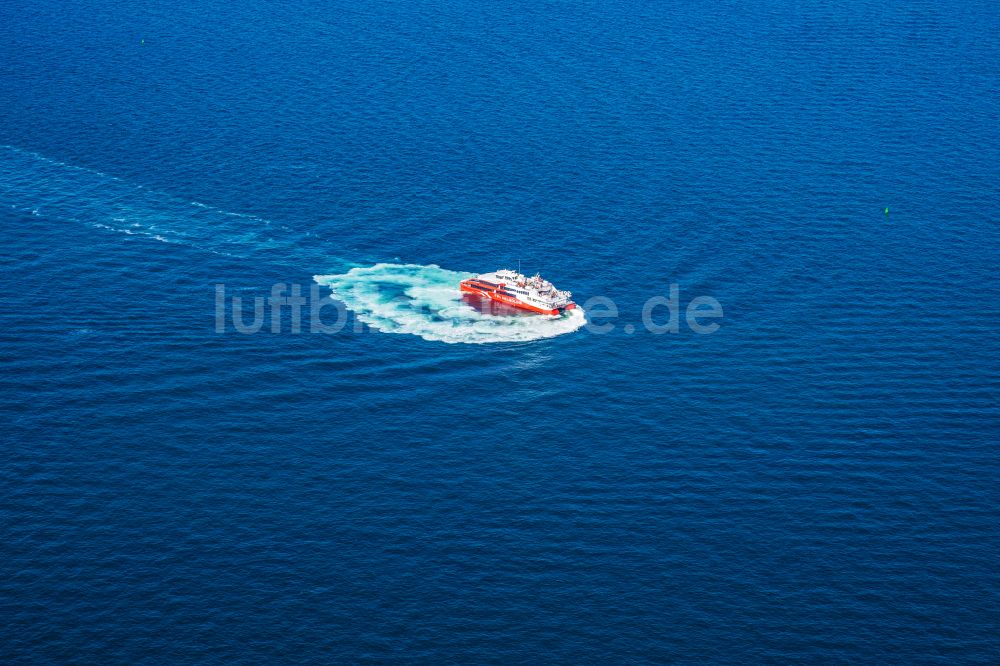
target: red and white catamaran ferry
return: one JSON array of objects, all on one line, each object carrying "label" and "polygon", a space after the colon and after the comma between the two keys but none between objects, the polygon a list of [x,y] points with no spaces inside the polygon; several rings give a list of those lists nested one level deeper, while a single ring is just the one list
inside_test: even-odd
[{"label": "red and white catamaran ferry", "polygon": [[551,283],[543,279],[537,274],[531,278],[509,269],[502,269],[492,273],[487,273],[460,282],[460,290],[464,292],[478,294],[515,307],[548,315],[557,315],[575,308],[576,304],[570,300],[571,292],[556,290]]}]

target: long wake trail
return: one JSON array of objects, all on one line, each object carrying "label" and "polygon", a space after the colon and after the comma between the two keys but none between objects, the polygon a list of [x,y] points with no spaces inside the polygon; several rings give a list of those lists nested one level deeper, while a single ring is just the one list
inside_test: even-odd
[{"label": "long wake trail", "polygon": [[320,265],[343,267],[344,272],[313,276],[316,282],[330,289],[332,296],[342,301],[360,321],[381,332],[419,336],[424,340],[454,343],[522,342],[554,337],[578,330],[586,323],[584,312],[578,308],[560,316],[507,316],[483,313],[462,299],[458,282],[474,274],[428,265],[380,263],[364,267],[342,259],[332,260],[318,239],[304,243],[300,233],[260,217],[227,211],[138,185],[98,171],[63,163],[36,153],[5,145],[0,147],[0,207],[54,222],[73,221],[107,232],[121,233],[163,243],[176,243],[219,254],[246,259],[274,259],[286,263],[292,258]]},{"label": "long wake trail", "polygon": [[142,237],[158,242],[182,244],[215,253],[239,257],[295,250],[299,240],[290,230],[258,216],[229,212],[195,201],[186,201],[176,196],[129,182],[102,172],[61,162],[36,153],[5,145],[0,147],[0,207],[52,221],[73,221],[106,231]]}]

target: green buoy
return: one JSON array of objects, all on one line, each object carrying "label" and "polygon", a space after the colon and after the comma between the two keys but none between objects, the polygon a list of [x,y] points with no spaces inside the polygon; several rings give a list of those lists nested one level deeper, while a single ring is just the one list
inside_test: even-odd
[{"label": "green buoy", "polygon": [[884,209],[884,214],[887,218],[889,215],[889,209],[890,208],[886,207]]}]

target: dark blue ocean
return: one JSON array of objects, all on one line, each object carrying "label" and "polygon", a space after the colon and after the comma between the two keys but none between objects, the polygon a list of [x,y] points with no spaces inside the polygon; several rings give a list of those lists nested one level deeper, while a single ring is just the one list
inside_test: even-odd
[{"label": "dark blue ocean", "polygon": [[[218,3],[7,0],[0,5],[0,654],[3,664],[519,663],[762,663],[983,664],[1000,662],[1000,14],[994,1],[703,2],[394,0]],[[459,278],[517,264],[571,291],[582,308],[557,319],[515,315],[458,297]],[[719,307],[699,333],[684,318],[692,299]],[[263,304],[260,332],[238,332],[253,324],[255,298]],[[295,290],[310,306],[268,302]],[[670,317],[671,284],[680,308]]]}]

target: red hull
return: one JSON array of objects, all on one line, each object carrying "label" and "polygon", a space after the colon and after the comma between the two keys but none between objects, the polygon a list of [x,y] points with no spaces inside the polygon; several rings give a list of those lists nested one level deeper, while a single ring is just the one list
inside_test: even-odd
[{"label": "red hull", "polygon": [[[551,315],[558,315],[562,311],[559,309],[543,309],[524,302],[516,298],[487,287],[476,287],[472,285],[470,280],[460,282],[460,289],[462,292],[478,294],[482,296],[486,296],[492,300],[522,309],[542,314]],[[570,310],[576,307],[575,303],[569,303],[561,310]]]}]

